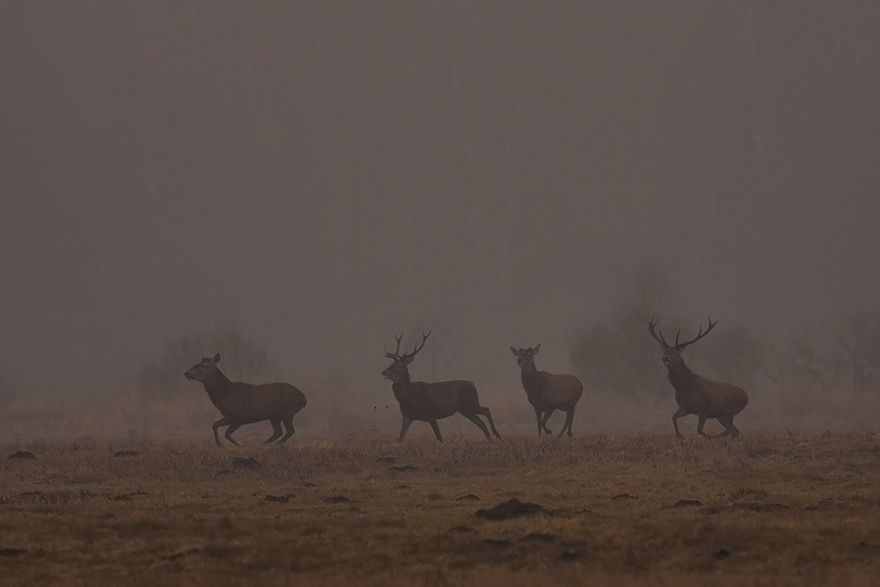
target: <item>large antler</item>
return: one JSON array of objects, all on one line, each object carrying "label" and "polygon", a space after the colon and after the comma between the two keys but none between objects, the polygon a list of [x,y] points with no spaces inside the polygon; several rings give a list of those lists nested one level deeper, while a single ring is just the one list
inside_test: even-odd
[{"label": "large antler", "polygon": [[402,339],[403,334],[396,335],[397,347],[394,353],[389,353],[386,349],[385,356],[392,359],[396,359],[401,358],[399,355],[400,346]]},{"label": "large antler", "polygon": [[709,325],[704,333],[701,326],[697,336],[689,341],[683,342],[679,342],[680,334],[680,330],[677,332],[674,346],[668,344],[665,340],[662,334],[662,330],[659,330],[659,337],[655,330],[657,323],[654,319],[648,321],[648,329],[651,336],[667,349],[673,348],[677,350],[680,350],[696,342],[707,335],[718,322],[712,322],[710,317],[709,321]]},{"label": "large antler", "polygon": [[430,330],[428,334],[423,334],[423,338],[420,344],[416,345],[416,346],[412,352],[406,354],[401,358],[408,359],[413,357],[423,348],[425,343],[427,339],[430,336],[431,332]]},{"label": "large antler", "polygon": [[658,322],[652,319],[648,321],[648,328],[650,335],[662,345],[666,348],[671,348],[665,340],[662,334],[662,330],[660,330],[659,338],[654,329]]},{"label": "large antler", "polygon": [[707,335],[714,327],[717,323],[717,321],[713,323],[709,317],[709,326],[704,333],[701,325],[697,336],[691,340],[681,343],[679,341],[680,329],[676,336],[676,342],[675,349],[682,349],[696,342]]},{"label": "large antler", "polygon": [[423,338],[420,344],[417,344],[412,352],[400,355],[399,352],[403,334],[396,335],[397,347],[394,353],[389,353],[386,349],[385,354],[386,357],[397,360],[408,360],[415,356],[423,347],[428,337],[430,336],[431,332],[427,334],[423,334]]}]

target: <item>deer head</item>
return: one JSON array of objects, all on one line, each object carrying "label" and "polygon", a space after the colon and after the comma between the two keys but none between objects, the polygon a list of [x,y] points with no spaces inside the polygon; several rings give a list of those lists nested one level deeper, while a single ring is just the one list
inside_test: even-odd
[{"label": "deer head", "polygon": [[517,357],[517,364],[521,367],[530,367],[534,368],[534,362],[533,358],[539,351],[541,344],[539,343],[535,348],[521,349],[515,349],[514,347],[510,347],[511,352]]},{"label": "deer head", "polygon": [[409,353],[399,354],[400,346],[403,334],[396,336],[397,347],[394,353],[385,352],[385,356],[393,360],[392,364],[381,373],[384,377],[394,382],[409,382],[409,376],[407,367],[413,360],[415,356],[423,347],[431,332],[424,334],[421,343],[415,346],[414,350]]},{"label": "deer head", "polygon": [[689,341],[679,342],[680,330],[677,332],[674,345],[670,345],[666,342],[661,330],[655,331],[656,321],[652,320],[648,321],[648,329],[650,334],[659,344],[663,353],[662,362],[671,370],[679,368],[683,365],[683,361],[681,357],[681,351],[688,346],[696,342],[707,335],[718,322],[712,322],[710,317],[708,327],[704,332],[701,326],[697,336]]},{"label": "deer head", "polygon": [[218,371],[217,364],[220,360],[220,354],[218,353],[212,358],[203,357],[201,361],[185,372],[185,377],[190,380],[195,380],[203,383],[214,373]]}]

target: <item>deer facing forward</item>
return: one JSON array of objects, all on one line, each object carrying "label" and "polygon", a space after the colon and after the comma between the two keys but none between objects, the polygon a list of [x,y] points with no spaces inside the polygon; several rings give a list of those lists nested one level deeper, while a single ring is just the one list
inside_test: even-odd
[{"label": "deer facing forward", "polygon": [[543,371],[538,371],[533,361],[542,344],[538,344],[534,349],[517,349],[510,347],[511,351],[517,359],[517,363],[521,369],[521,378],[528,400],[533,407],[536,415],[539,436],[544,432],[549,435],[553,433],[545,426],[554,410],[563,410],[566,414],[566,419],[559,436],[566,432],[568,436],[572,436],[571,428],[576,405],[582,395],[583,385],[576,376],[565,374],[553,374]]},{"label": "deer facing forward", "polygon": [[430,383],[411,381],[407,367],[424,345],[430,333],[429,331],[411,353],[399,354],[402,335],[397,336],[397,350],[393,353],[385,352],[385,356],[393,360],[392,364],[382,372],[384,377],[392,381],[392,389],[395,397],[399,403],[402,416],[402,423],[399,440],[403,440],[410,426],[413,421],[424,421],[430,424],[438,441],[443,442],[437,421],[450,416],[458,412],[478,426],[489,440],[491,438],[489,431],[479,415],[487,418],[493,434],[500,437],[488,408],[481,406],[475,385],[471,381],[459,380]]},{"label": "deer facing forward", "polygon": [[677,424],[677,418],[694,413],[699,418],[697,431],[700,435],[707,436],[704,432],[705,421],[709,418],[717,419],[726,429],[717,436],[722,437],[729,434],[735,437],[739,435],[739,431],[733,423],[734,416],[743,410],[748,402],[748,396],[744,390],[732,384],[709,380],[691,371],[686,365],[680,353],[683,349],[704,337],[713,329],[717,322],[713,323],[710,318],[708,327],[704,333],[701,327],[695,339],[679,343],[680,330],[677,334],[674,346],[668,344],[659,330],[659,337],[655,330],[656,322],[648,321],[648,332],[659,344],[663,352],[662,360],[668,370],[670,381],[675,390],[675,398],[679,408],[672,417],[676,435],[682,437]]},{"label": "deer facing forward", "polygon": [[[187,379],[201,382],[213,403],[224,416],[212,425],[216,444],[221,446],[217,428],[228,425],[225,436],[233,445],[240,445],[231,435],[242,425],[269,420],[273,427],[273,435],[264,442],[268,444],[281,437],[279,444],[288,440],[295,432],[291,419],[307,404],[306,396],[297,388],[287,383],[279,382],[263,384],[252,384],[230,381],[217,367],[221,357],[219,353],[212,358],[204,358],[185,373]],[[282,421],[286,430],[283,435],[281,425]]]}]

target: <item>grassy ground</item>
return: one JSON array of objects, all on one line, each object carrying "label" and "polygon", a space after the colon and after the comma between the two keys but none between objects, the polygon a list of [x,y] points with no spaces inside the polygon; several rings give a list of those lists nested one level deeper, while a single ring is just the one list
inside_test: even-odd
[{"label": "grassy ground", "polygon": [[[6,445],[0,454],[0,583],[14,585],[60,584],[69,585],[342,585],[577,584],[606,585],[716,585],[873,584],[880,567],[880,434],[745,434],[737,440],[676,439],[668,435],[594,435],[568,439],[506,438],[492,443],[475,438],[452,439],[441,445],[422,435],[400,444],[389,440],[339,442],[294,440],[282,447],[217,448],[207,443],[100,444],[92,442]],[[474,513],[513,498],[543,506],[537,515],[499,521],[483,520]],[[236,458],[257,460],[258,469],[234,468]],[[34,460],[6,459],[18,449],[33,452]],[[120,450],[137,451],[135,455],[113,456]]]}]

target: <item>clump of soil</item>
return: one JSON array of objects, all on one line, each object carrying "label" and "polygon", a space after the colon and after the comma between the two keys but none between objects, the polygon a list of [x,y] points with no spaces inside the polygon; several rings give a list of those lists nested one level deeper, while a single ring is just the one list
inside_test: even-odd
[{"label": "clump of soil", "polygon": [[351,499],[345,496],[341,495],[334,495],[324,499],[324,503],[348,503],[352,501]]},{"label": "clump of soil", "polygon": [[636,496],[632,495],[628,493],[621,493],[616,495],[615,495],[610,499],[613,501],[626,500],[637,499]]},{"label": "clump of soil", "polygon": [[288,503],[290,499],[290,495],[277,495],[279,496],[267,494],[263,500],[268,502],[283,503]]},{"label": "clump of soil", "polygon": [[32,453],[28,451],[22,451],[20,450],[8,456],[9,459],[16,459],[27,460],[36,459],[36,456]]},{"label": "clump of soil", "polygon": [[418,467],[411,465],[401,465],[399,466],[393,466],[389,468],[390,471],[401,472],[408,472],[417,471]]},{"label": "clump of soil", "polygon": [[516,518],[536,515],[544,511],[544,508],[538,504],[526,502],[522,502],[514,498],[487,509],[479,509],[475,514],[477,517],[491,521],[507,520]]},{"label": "clump of soil", "polygon": [[468,494],[466,495],[455,498],[457,499],[454,500],[459,501],[480,501],[480,497],[474,494]]},{"label": "clump of soil", "polygon": [[261,464],[253,458],[243,458],[239,457],[239,458],[234,459],[230,465],[232,469],[237,469],[256,470],[260,468]]},{"label": "clump of soil", "polygon": [[673,507],[688,507],[701,506],[703,505],[701,501],[693,499],[682,499],[675,503]]}]

